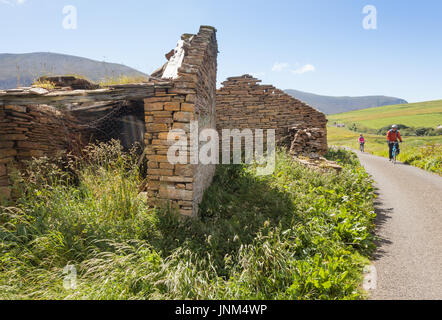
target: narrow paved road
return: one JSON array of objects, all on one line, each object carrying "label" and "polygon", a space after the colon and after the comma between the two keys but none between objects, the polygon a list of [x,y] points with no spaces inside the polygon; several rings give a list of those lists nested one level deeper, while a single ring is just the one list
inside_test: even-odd
[{"label": "narrow paved road", "polygon": [[376,205],[378,215],[377,222],[377,234],[380,239],[378,243],[379,247],[373,261],[377,275],[376,287],[371,292],[371,299],[391,299],[395,300],[408,299],[442,299],[442,178],[417,168],[401,164],[394,165],[384,158],[358,152],[358,156],[368,172],[375,180],[379,195]]}]

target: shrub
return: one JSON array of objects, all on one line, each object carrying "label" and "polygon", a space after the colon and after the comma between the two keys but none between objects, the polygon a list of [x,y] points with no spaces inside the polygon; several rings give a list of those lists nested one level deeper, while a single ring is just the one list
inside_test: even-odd
[{"label": "shrub", "polygon": [[[414,132],[412,133],[414,134],[415,129],[413,128],[411,128],[403,124],[397,124],[398,128],[398,130],[400,130],[403,135],[407,135],[406,133]],[[388,131],[392,129],[392,125],[389,125],[378,130],[377,133],[377,134],[382,135],[387,135]]]},{"label": "shrub", "polygon": [[423,169],[432,172],[442,175],[442,145],[433,143],[429,143],[425,145],[425,146],[409,150],[404,154],[402,156],[404,160],[404,163],[412,165]]},{"label": "shrub", "polygon": [[[21,195],[15,208],[0,208],[0,298],[45,299],[352,299],[364,297],[359,289],[362,270],[373,247],[373,184],[351,153],[343,151],[329,153],[334,159],[343,158],[344,171],[339,175],[335,173],[320,174],[295,163],[286,153],[278,152],[275,174],[265,177],[257,176],[254,166],[219,166],[213,183],[206,193],[200,208],[200,219],[182,219],[170,208],[150,209],[138,195],[141,179],[134,153],[125,154],[117,142],[86,148],[84,159],[57,160],[42,159],[29,164],[29,170],[15,183]],[[67,264],[76,266],[78,273],[77,289],[68,290],[63,287],[64,269]]]}]

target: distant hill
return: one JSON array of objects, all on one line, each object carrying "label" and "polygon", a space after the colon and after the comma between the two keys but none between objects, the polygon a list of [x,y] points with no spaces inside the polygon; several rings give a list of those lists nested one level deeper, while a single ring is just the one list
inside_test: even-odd
[{"label": "distant hill", "polygon": [[93,81],[99,81],[107,78],[123,76],[146,76],[142,73],[129,67],[119,64],[102,62],[80,57],[68,55],[52,53],[30,53],[28,54],[0,54],[0,89],[16,88],[18,75],[20,86],[30,86],[34,80],[44,75],[62,75],[71,74],[83,76]]},{"label": "distant hill", "polygon": [[442,100],[435,100],[437,101],[432,101],[408,104],[396,105],[372,108],[332,115],[328,116],[329,125],[334,125],[334,123],[342,123],[350,126],[353,124],[371,129],[378,129],[395,124],[400,124],[412,127],[421,127],[436,128],[442,124]]},{"label": "distant hill", "polygon": [[324,96],[290,89],[285,91],[286,93],[304,102],[326,114],[333,114],[356,110],[389,105],[406,104],[407,101],[398,98],[383,96],[346,97]]}]

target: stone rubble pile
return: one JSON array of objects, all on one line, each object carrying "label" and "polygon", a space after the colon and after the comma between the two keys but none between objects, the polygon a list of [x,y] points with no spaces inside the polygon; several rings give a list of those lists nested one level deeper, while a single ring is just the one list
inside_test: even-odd
[{"label": "stone rubble pile", "polygon": [[315,158],[301,157],[294,157],[294,160],[311,169],[323,172],[334,171],[337,173],[341,172],[343,168],[335,162],[331,161],[328,160],[322,157]]},{"label": "stone rubble pile", "polygon": [[297,156],[307,156],[313,158],[317,158],[327,153],[327,145],[323,145],[324,137],[324,130],[317,128],[313,128],[303,129],[298,127],[294,127],[289,129],[284,141],[286,141],[286,145],[292,155]]}]

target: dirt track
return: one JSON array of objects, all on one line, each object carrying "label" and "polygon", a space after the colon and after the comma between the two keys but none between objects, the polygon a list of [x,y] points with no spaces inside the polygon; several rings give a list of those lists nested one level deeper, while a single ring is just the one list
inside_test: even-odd
[{"label": "dirt track", "polygon": [[379,247],[373,261],[377,275],[377,284],[375,289],[370,291],[372,299],[391,299],[395,300],[408,299],[442,299],[442,178],[417,168],[401,164],[394,165],[384,158],[358,152],[361,162],[376,181],[379,195],[376,205],[378,215],[377,222],[377,234],[380,238],[378,243]]}]

